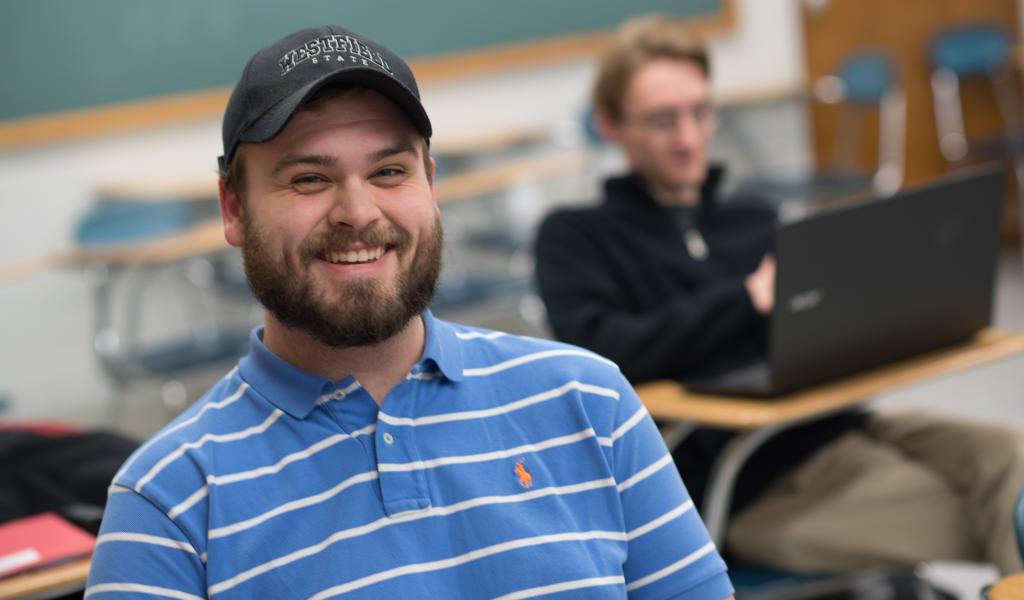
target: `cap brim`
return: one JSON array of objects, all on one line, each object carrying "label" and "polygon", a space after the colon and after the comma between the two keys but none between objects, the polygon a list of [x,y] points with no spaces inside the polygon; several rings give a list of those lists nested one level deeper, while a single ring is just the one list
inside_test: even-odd
[{"label": "cap brim", "polygon": [[330,83],[347,83],[361,85],[379,92],[399,106],[406,114],[416,129],[427,139],[431,138],[432,130],[429,119],[421,104],[414,94],[391,77],[371,68],[354,68],[343,71],[329,74],[308,84],[269,109],[239,135],[238,142],[258,143],[265,142],[275,137],[287,124],[298,109],[314,94],[321,88]]}]

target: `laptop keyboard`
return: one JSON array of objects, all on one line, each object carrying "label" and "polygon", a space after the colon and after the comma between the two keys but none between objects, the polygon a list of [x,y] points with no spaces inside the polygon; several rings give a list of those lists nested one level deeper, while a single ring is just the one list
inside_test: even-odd
[{"label": "laptop keyboard", "polygon": [[763,395],[771,392],[771,375],[770,364],[766,361],[758,362],[708,378],[695,381],[684,382],[684,386],[688,389],[695,392],[705,392],[721,394],[746,394]]}]

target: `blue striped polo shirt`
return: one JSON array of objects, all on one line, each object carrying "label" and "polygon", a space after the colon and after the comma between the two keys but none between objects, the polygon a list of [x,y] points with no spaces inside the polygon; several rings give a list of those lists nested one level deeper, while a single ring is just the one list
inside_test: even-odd
[{"label": "blue striped polo shirt", "polygon": [[262,329],[253,330],[250,353],[202,398],[138,450],[114,477],[85,595],[91,598],[159,597],[180,598],[527,598],[541,596],[593,598],[723,598],[733,592],[723,564],[680,480],[672,460],[648,414],[615,365],[593,353],[568,345],[460,326],[436,319],[427,311],[425,354],[404,380],[378,405],[352,376],[337,382],[299,370],[271,353],[262,343]]}]

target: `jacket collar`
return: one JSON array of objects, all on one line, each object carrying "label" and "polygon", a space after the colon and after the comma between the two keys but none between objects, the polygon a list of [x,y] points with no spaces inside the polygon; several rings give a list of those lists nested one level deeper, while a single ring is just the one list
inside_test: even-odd
[{"label": "jacket collar", "polygon": [[[638,208],[642,208],[649,212],[661,214],[665,209],[649,194],[640,176],[634,172],[623,176],[609,178],[605,182],[605,205],[612,210],[621,210],[635,213]],[[724,176],[725,168],[720,165],[711,165],[708,170],[707,175],[700,189],[697,220],[698,224],[702,222],[713,212],[718,194],[718,188]]]}]

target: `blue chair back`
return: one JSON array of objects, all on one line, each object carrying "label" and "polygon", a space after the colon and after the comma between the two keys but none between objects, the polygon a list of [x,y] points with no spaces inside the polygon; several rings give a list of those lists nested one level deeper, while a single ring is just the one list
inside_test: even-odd
[{"label": "blue chair back", "polygon": [[105,200],[95,204],[79,220],[75,229],[75,241],[82,246],[111,245],[145,241],[183,231],[201,220],[210,216],[201,203],[193,201],[161,201]]},{"label": "blue chair back", "polygon": [[838,72],[838,76],[844,83],[846,96],[844,101],[856,104],[879,104],[887,91],[895,82],[895,69],[889,56],[882,51],[874,50],[860,52],[847,58],[842,64]]},{"label": "blue chair back", "polygon": [[951,28],[939,33],[933,40],[931,47],[931,58],[935,68],[947,68],[961,78],[983,76],[1005,66],[1011,57],[1012,40],[1009,34],[1000,26],[993,24],[974,24]]},{"label": "blue chair back", "polygon": [[600,147],[606,143],[599,130],[597,123],[597,116],[593,108],[586,108],[581,115],[581,124],[584,140],[589,147]]}]

